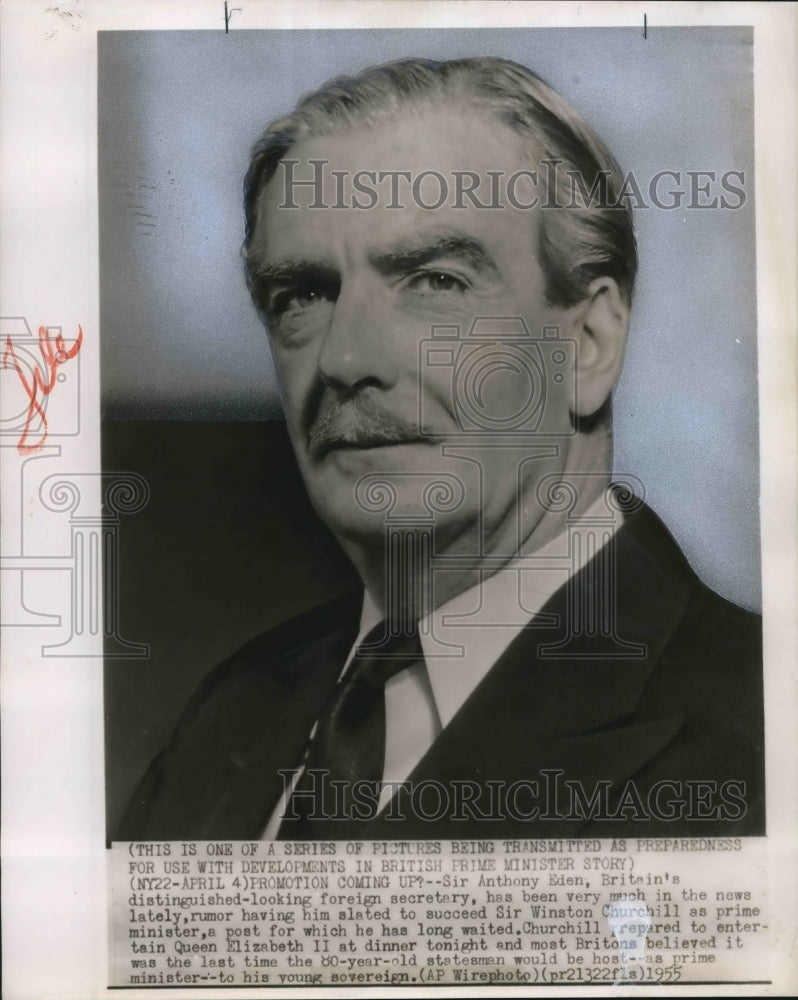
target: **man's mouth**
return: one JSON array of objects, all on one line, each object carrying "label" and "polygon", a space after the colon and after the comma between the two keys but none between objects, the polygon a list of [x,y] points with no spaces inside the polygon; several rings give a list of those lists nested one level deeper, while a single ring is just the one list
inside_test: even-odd
[{"label": "man's mouth", "polygon": [[375,450],[415,444],[429,444],[431,439],[415,435],[397,437],[378,434],[359,434],[354,436],[343,436],[323,439],[310,445],[311,456],[317,461],[323,460],[327,455],[337,452],[366,452]]}]

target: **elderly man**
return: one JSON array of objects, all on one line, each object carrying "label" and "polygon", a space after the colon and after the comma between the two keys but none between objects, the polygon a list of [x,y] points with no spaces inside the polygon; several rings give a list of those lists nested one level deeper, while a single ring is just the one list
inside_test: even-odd
[{"label": "elderly man", "polygon": [[533,72],[502,59],[478,58],[442,63],[412,59],[333,81],[269,127],[256,146],[245,184],[245,262],[253,299],[268,329],[288,427],[310,499],[357,569],[365,590],[356,602],[335,602],[258,638],[209,676],[133,798],[118,838],[418,838],[764,832],[760,640],[757,619],[709,591],[695,576],[663,525],[629,490],[611,484],[611,391],[621,369],[636,265],[635,239],[619,167],[591,129]]}]

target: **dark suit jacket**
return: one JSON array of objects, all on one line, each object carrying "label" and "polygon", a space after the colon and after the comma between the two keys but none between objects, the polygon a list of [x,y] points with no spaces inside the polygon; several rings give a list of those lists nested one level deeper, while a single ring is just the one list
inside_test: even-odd
[{"label": "dark suit jacket", "polygon": [[[509,645],[409,777],[411,787],[433,779],[451,790],[458,781],[506,789],[516,782],[539,781],[537,800],[530,790],[498,805],[481,798],[475,808],[452,808],[433,822],[413,812],[409,789],[399,793],[394,811],[406,817],[395,821],[378,814],[363,834],[370,839],[599,836],[644,837],[754,835],[764,834],[762,654],[759,618],[725,601],[701,583],[658,518],[645,507],[629,515],[611,543],[546,604],[542,614]],[[298,765],[313,724],[330,693],[358,630],[360,594],[317,609],[254,640],[205,678],[182,717],[170,745],[156,759],[134,795],[115,839],[257,839],[261,834],[284,786],[278,771]],[[615,576],[615,635],[581,629],[568,633],[599,589]],[[544,799],[557,780],[558,803]],[[540,813],[527,819],[536,800]]]}]

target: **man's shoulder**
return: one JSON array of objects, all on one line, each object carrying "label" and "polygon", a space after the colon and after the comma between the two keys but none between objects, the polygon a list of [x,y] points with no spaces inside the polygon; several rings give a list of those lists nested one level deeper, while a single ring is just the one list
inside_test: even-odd
[{"label": "man's shoulder", "polygon": [[732,720],[734,728],[742,734],[747,734],[761,749],[762,735],[763,675],[762,621],[760,615],[733,604],[698,580],[678,627],[674,632],[663,656],[662,683],[671,689],[679,689],[682,703],[690,706],[692,716],[709,724],[712,719]]},{"label": "man's shoulder", "polygon": [[340,670],[340,657],[355,639],[359,595],[348,595],[312,609],[255,637],[208,673],[187,704],[166,747],[152,763],[133,796],[117,832],[117,839],[177,839],[183,837],[252,837],[263,829],[269,809],[280,793],[279,767],[293,767],[301,752],[313,722]]},{"label": "man's shoulder", "polygon": [[[685,721],[683,737],[693,749],[689,756],[703,765],[715,757],[727,772],[746,769],[761,761],[764,750],[763,726],[762,625],[761,615],[736,605],[710,588],[696,574],[666,527],[654,513],[646,509],[629,521],[631,546],[646,552],[633,561],[636,569],[646,566],[652,621],[658,613],[656,601],[661,592],[672,613],[667,637],[640,706],[640,712],[672,710],[681,714]],[[753,785],[762,782],[759,772]]]},{"label": "man's shoulder", "polygon": [[207,674],[197,692],[197,696],[206,697],[223,684],[260,678],[288,682],[295,679],[294,663],[309,647],[332,636],[340,636],[344,642],[351,636],[351,642],[355,639],[362,594],[354,591],[313,607],[258,634],[226,658]]},{"label": "man's shoulder", "polygon": [[679,591],[687,597],[685,609],[688,621],[695,625],[702,623],[704,628],[718,638],[724,626],[733,626],[732,632],[740,631],[758,635],[761,628],[761,616],[734,603],[720,595],[700,579],[668,527],[650,507],[642,503],[627,517],[618,535],[625,562],[633,564],[632,572],[640,575],[633,583],[667,591]]},{"label": "man's shoulder", "polygon": [[734,726],[749,732],[759,742],[761,731],[762,681],[762,616],[737,605],[714,591],[698,577],[665,524],[645,505],[630,516],[619,534],[619,571],[628,577],[620,586],[620,596],[643,621],[648,621],[648,634],[655,643],[657,631],[661,629],[661,651],[650,689],[663,699],[682,706],[694,718],[735,720]]},{"label": "man's shoulder", "polygon": [[350,593],[303,612],[255,636],[209,671],[200,682],[183,710],[173,736],[172,745],[178,745],[188,738],[195,741],[199,732],[207,729],[218,730],[222,718],[228,723],[248,717],[255,707],[266,710],[274,702],[289,698],[301,698],[308,687],[322,689],[334,680],[346,654],[355,639],[361,595]]},{"label": "man's shoulder", "polygon": [[754,650],[761,652],[762,626],[761,614],[737,605],[716,592],[699,579],[692,593],[682,625],[686,632],[694,633],[713,648],[725,650],[732,657]]}]

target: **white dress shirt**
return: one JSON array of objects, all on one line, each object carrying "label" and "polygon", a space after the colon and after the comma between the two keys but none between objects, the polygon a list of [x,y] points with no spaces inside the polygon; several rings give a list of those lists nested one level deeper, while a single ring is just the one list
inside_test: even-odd
[{"label": "white dress shirt", "polygon": [[[424,661],[392,677],[385,686],[386,742],[380,809],[384,808],[399,786],[410,775],[440,733],[513,640],[552,596],[608,542],[623,520],[619,511],[609,520],[603,495],[568,529],[529,556],[514,560],[436,609],[419,621],[419,633]],[[360,642],[384,616],[366,590],[362,607],[359,632],[341,673],[346,671]],[[290,792],[282,796],[264,831],[263,839],[275,839]],[[303,770],[299,769],[291,786],[292,792]]]}]

